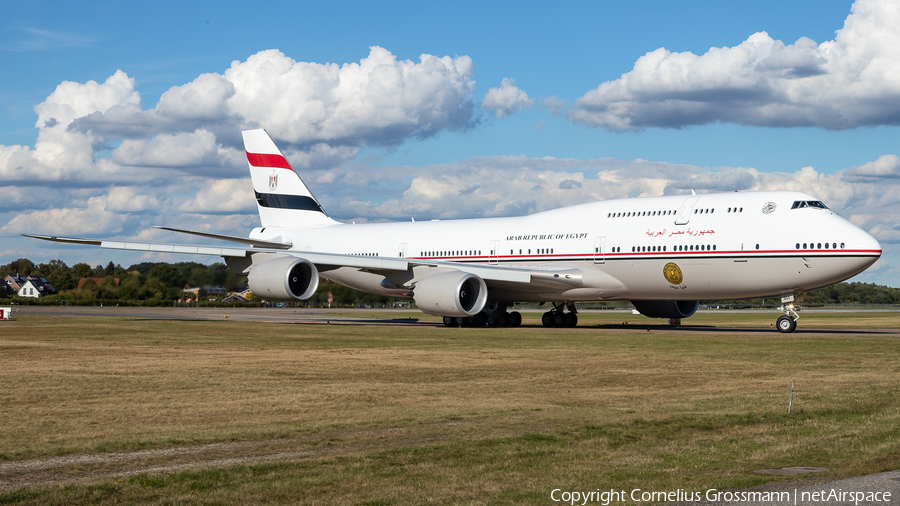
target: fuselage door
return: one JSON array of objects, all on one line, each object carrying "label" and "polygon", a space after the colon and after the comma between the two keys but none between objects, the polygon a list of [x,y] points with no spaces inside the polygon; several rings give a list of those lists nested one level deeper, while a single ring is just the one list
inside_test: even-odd
[{"label": "fuselage door", "polygon": [[498,265],[499,245],[499,240],[492,240],[490,243],[490,247],[489,254],[490,252],[489,260],[489,264],[494,265]]},{"label": "fuselage door", "polygon": [[605,247],[605,237],[596,237],[594,247],[593,258],[594,264],[605,264],[605,255],[604,251]]},{"label": "fuselage door", "polygon": [[700,198],[700,196],[691,196],[683,203],[675,222],[676,225],[683,225],[688,224],[694,207],[696,203]]}]

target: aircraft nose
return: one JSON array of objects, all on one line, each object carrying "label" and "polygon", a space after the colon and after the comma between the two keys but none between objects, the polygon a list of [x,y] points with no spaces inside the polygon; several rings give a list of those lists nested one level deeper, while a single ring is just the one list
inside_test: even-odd
[{"label": "aircraft nose", "polygon": [[874,254],[875,256],[860,257],[859,261],[861,266],[867,267],[875,263],[882,254],[882,248],[879,242],[873,236],[863,230],[854,243],[853,248],[865,252]]}]

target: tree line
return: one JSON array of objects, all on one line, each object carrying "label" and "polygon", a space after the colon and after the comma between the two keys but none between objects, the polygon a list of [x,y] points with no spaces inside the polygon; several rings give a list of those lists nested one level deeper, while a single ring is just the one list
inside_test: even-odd
[{"label": "tree line", "polygon": [[[243,291],[247,286],[245,277],[237,275],[223,263],[207,265],[194,262],[165,263],[155,262],[143,262],[125,268],[110,261],[105,267],[79,263],[69,267],[63,260],[51,260],[45,263],[36,264],[24,257],[0,267],[0,279],[10,275],[45,277],[56,289],[58,294],[49,297],[75,302],[88,303],[98,301],[121,302],[138,302],[152,304],[168,304],[183,299],[185,285],[196,287],[214,286],[223,288],[228,292]],[[806,293],[801,301],[804,305],[827,304],[900,304],[900,289],[863,282],[842,282],[830,287]],[[407,299],[386,297],[362,292],[322,280],[316,294],[306,303],[315,306],[326,306],[330,292],[336,306],[389,304]],[[722,304],[764,306],[780,305],[778,298],[738,301],[702,301],[703,304]],[[75,290],[81,278],[89,278],[79,290]],[[9,297],[15,294],[0,292],[0,297]]]},{"label": "tree line", "polygon": [[[194,262],[165,263],[155,262],[143,262],[125,268],[110,261],[105,267],[79,263],[70,267],[62,260],[51,260],[45,263],[36,264],[28,259],[22,258],[0,267],[0,279],[10,275],[43,277],[56,288],[57,293],[44,299],[56,300],[63,299],[72,303],[137,303],[151,305],[162,305],[185,299],[184,289],[186,285],[192,287],[222,287],[227,292],[243,292],[247,287],[246,277],[237,275],[223,263],[207,265]],[[389,304],[401,300],[357,291],[334,283],[322,282],[314,296],[305,303],[312,305],[327,305],[330,292],[336,305],[361,305]],[[0,287],[0,297],[12,297],[14,293]],[[251,296],[251,303],[261,302],[259,297]],[[87,278],[79,290],[78,283],[83,278]]]}]

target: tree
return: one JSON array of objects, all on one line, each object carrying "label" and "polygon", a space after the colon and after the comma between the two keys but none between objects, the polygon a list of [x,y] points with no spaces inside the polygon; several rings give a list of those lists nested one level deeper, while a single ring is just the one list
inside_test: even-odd
[{"label": "tree", "polygon": [[158,264],[149,271],[148,278],[151,279],[157,279],[165,288],[177,288],[182,289],[185,283],[184,278],[181,273],[175,266],[168,264]]},{"label": "tree", "polygon": [[124,278],[120,278],[120,285],[118,291],[118,295],[119,299],[125,301],[136,300],[142,298],[143,287],[146,281],[146,276],[141,275],[137,271],[133,271],[130,273],[126,274]]},{"label": "tree", "polygon": [[115,278],[111,275],[104,278],[99,287],[99,298],[112,300],[118,298],[118,286],[115,282]]},{"label": "tree", "polygon": [[61,260],[50,260],[49,262],[40,264],[34,272],[45,278],[56,288],[57,292],[74,289],[77,285],[77,282],[68,266]]},{"label": "tree", "polygon": [[82,278],[91,277],[91,271],[92,269],[89,264],[85,263],[79,263],[74,265],[71,269],[72,275],[76,280],[76,282]]},{"label": "tree", "polygon": [[3,267],[2,277],[9,275],[13,275],[26,276],[31,275],[35,268],[34,262],[24,258],[20,258],[15,261],[10,263]]},{"label": "tree", "polygon": [[82,285],[78,292],[78,296],[83,300],[91,301],[99,298],[100,288],[95,282],[93,278],[88,277]]}]

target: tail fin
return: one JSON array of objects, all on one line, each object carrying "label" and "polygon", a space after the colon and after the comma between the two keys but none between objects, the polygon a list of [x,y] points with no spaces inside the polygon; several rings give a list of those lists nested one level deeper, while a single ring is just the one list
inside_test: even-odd
[{"label": "tail fin", "polygon": [[242,131],[245,149],[262,227],[298,227],[328,225],[338,223],[330,218],[264,129]]}]

